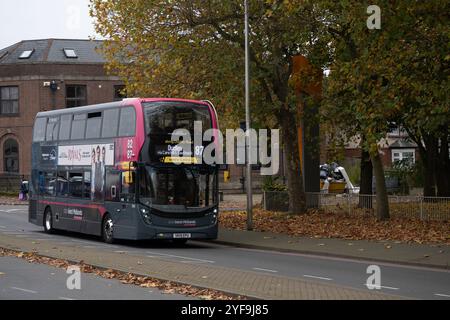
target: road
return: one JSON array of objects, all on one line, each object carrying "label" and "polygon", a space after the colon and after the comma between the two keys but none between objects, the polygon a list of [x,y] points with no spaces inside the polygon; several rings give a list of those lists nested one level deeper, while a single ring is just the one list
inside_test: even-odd
[{"label": "road", "polygon": [[379,263],[333,257],[280,252],[252,249],[239,248],[207,242],[190,241],[185,247],[176,247],[166,243],[150,242],[122,242],[112,245],[105,244],[95,237],[71,233],[61,233],[53,235],[46,235],[41,228],[27,222],[27,206],[0,206],[0,232],[14,237],[29,239],[33,241],[42,241],[69,246],[87,248],[101,252],[117,252],[134,257],[144,257],[187,264],[201,264],[277,276],[304,279],[320,283],[327,283],[339,286],[369,291],[365,285],[368,277],[367,266],[377,264],[381,270],[381,288],[379,292],[415,299],[450,299],[450,271],[446,270],[386,263]]},{"label": "road", "polygon": [[159,290],[142,288],[138,286],[123,284],[116,280],[112,280],[89,274],[81,274],[79,290],[75,288],[71,290],[66,285],[69,276],[64,269],[53,267],[43,264],[35,264],[27,262],[26,260],[13,257],[0,257],[0,300],[39,300],[43,299],[48,300],[147,300],[188,299],[185,296],[173,294],[164,294]]}]

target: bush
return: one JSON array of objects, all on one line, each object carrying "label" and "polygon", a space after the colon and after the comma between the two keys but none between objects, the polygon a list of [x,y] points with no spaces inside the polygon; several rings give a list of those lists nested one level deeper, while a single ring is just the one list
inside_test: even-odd
[{"label": "bush", "polygon": [[287,191],[287,186],[283,183],[278,181],[279,177],[280,176],[266,176],[263,181],[262,188],[263,191]]}]

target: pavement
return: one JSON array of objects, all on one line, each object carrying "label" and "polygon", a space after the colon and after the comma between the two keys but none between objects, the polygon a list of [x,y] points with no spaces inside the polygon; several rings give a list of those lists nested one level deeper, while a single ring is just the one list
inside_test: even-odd
[{"label": "pavement", "polygon": [[[216,242],[234,246],[267,250],[272,250],[339,257],[387,262],[428,267],[450,269],[450,246],[435,244],[401,243],[397,241],[382,241],[348,240],[334,238],[320,239],[322,238],[295,237],[283,234],[277,234],[268,232],[264,232],[237,230],[233,230],[222,228],[219,233],[219,237]],[[220,204],[221,211],[246,210],[246,194],[226,194],[223,201]],[[253,205],[261,204],[262,198],[262,194],[253,194]]]},{"label": "pavement", "polygon": [[219,238],[214,242],[241,247],[252,248],[266,250],[273,250],[285,252],[292,252],[317,255],[326,255],[330,256],[365,260],[370,261],[389,262],[400,264],[420,266],[437,268],[450,269],[450,246],[446,245],[414,244],[409,244],[392,241],[347,240],[332,238],[328,239],[301,237],[295,237],[283,234],[263,232],[225,229],[221,228],[219,234]]},{"label": "pavement", "polygon": [[[191,241],[184,247],[176,247],[160,242],[122,242],[112,245],[103,244],[98,238],[73,233],[45,234],[42,229],[27,222],[27,207],[0,206],[0,247],[29,252],[34,251],[42,255],[69,260],[76,262],[82,260],[89,264],[103,268],[109,268],[153,277],[260,299],[397,299],[401,298],[418,299],[450,299],[450,272],[448,268],[448,247],[380,243],[365,241],[349,241],[333,239],[302,239],[276,234],[220,229],[219,240],[212,242]],[[382,272],[382,285],[380,290],[369,290],[365,284],[368,277],[367,267],[374,264],[378,265]]]}]

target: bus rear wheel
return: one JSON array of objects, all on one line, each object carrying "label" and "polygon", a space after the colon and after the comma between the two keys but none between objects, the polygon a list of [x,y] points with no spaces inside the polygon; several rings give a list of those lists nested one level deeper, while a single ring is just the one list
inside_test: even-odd
[{"label": "bus rear wheel", "polygon": [[44,216],[44,231],[47,233],[52,233],[54,232],[53,225],[52,216],[52,212],[50,208],[49,207],[45,209]]},{"label": "bus rear wheel", "polygon": [[108,214],[107,213],[103,220],[102,225],[102,237],[103,241],[110,244],[114,242],[113,231],[113,221],[110,215]]}]

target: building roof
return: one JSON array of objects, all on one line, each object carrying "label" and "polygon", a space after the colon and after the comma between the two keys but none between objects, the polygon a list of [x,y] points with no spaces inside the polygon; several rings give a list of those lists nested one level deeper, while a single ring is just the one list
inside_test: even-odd
[{"label": "building roof", "polygon": [[[102,64],[106,62],[105,58],[96,50],[101,47],[102,41],[100,40],[89,40],[67,39],[44,39],[40,40],[25,40],[8,47],[0,50],[0,65],[9,64],[25,64],[48,63],[81,64]],[[65,54],[64,49],[73,49],[77,57],[69,57]],[[32,53],[29,57],[21,59],[20,56],[26,51],[32,51]]]},{"label": "building roof", "polygon": [[398,139],[393,143],[389,145],[389,148],[416,148],[417,146],[417,144],[407,139]]}]

